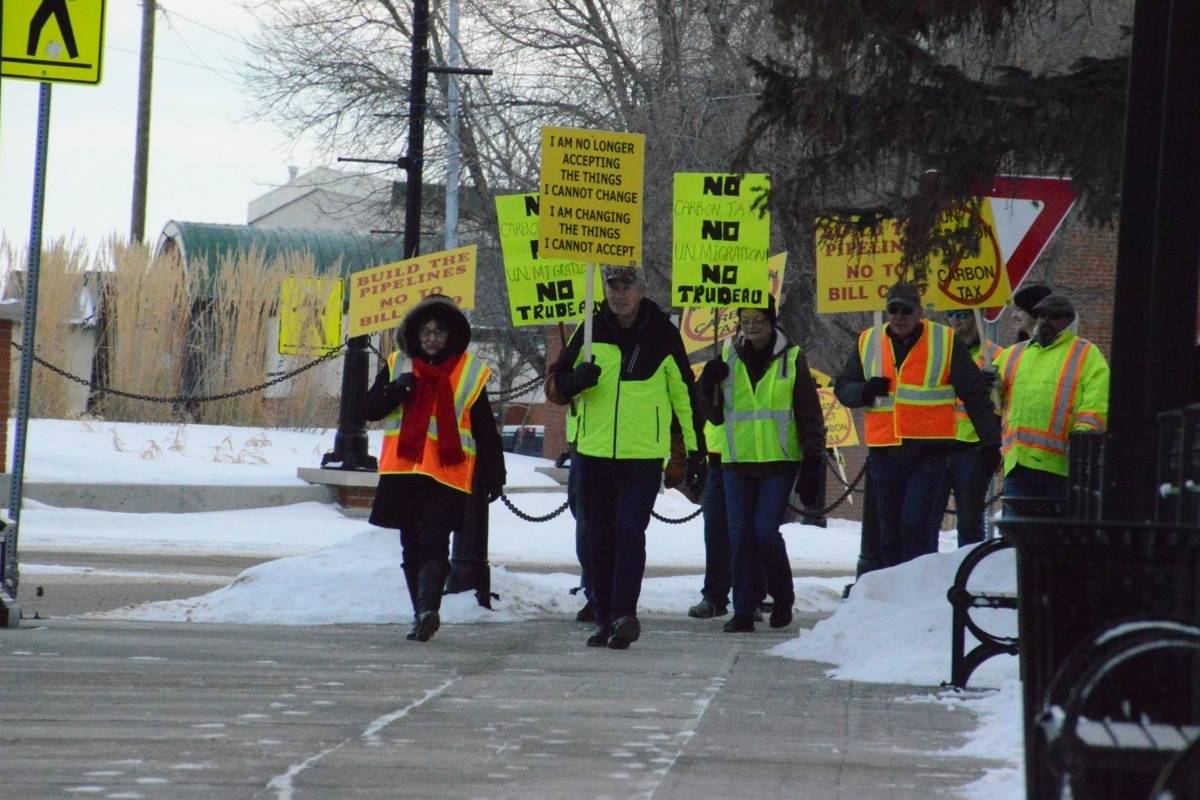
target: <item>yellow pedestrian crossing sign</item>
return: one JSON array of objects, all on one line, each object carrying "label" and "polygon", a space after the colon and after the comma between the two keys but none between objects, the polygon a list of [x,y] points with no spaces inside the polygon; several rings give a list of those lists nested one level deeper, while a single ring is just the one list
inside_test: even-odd
[{"label": "yellow pedestrian crossing sign", "polygon": [[101,78],[105,0],[0,0],[0,76],[22,78],[40,81],[98,84]]}]

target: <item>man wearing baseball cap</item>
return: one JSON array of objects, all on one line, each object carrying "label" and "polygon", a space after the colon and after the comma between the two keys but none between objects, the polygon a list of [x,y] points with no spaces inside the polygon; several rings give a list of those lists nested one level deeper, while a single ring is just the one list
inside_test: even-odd
[{"label": "man wearing baseball cap", "polygon": [[645,564],[645,533],[662,478],[663,461],[670,455],[672,423],[679,425],[688,455],[687,482],[698,492],[705,480],[703,421],[692,405],[693,376],[679,331],[661,309],[645,295],[645,284],[639,271],[629,267],[605,267],[605,302],[595,311],[591,360],[583,358],[583,326],[578,327],[551,370],[558,398],[574,404],[576,412],[575,442],[581,505],[590,546],[591,587],[597,629],[587,640],[587,646],[626,649],[641,636],[637,608]]},{"label": "man wearing baseball cap", "polygon": [[886,296],[887,323],[882,329],[868,328],[859,335],[858,346],[835,381],[835,394],[846,407],[865,407],[865,440],[869,448],[867,463],[870,489],[876,499],[881,565],[886,568],[938,550],[938,516],[933,511],[946,473],[948,456],[955,447],[957,424],[954,401],[960,400],[980,439],[979,469],[990,476],[999,464],[999,430],[985,379],[961,341],[949,327],[924,319],[920,289],[910,282],[893,284]]}]

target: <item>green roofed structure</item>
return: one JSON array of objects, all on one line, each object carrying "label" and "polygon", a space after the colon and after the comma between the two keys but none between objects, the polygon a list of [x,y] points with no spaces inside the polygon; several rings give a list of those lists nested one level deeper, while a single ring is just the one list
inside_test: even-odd
[{"label": "green roofed structure", "polygon": [[342,278],[353,272],[403,259],[402,238],[392,234],[375,234],[299,228],[285,228],[244,225],[170,221],[164,227],[156,248],[158,255],[178,254],[185,265],[204,264],[212,276],[216,274],[223,259],[240,251],[261,253],[265,262],[270,262],[282,255],[308,253],[314,258],[317,273],[333,277],[336,269]]}]

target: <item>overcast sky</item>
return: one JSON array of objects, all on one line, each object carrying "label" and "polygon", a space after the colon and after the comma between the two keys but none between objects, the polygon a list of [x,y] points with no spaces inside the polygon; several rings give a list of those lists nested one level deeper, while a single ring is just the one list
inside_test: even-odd
[{"label": "overcast sky", "polygon": [[[248,201],[286,180],[288,165],[310,168],[311,150],[294,144],[270,124],[248,122],[249,100],[236,73],[245,51],[240,41],[254,20],[232,0],[161,0],[156,35],[146,238],[153,243],[168,220],[244,223]],[[82,236],[93,246],[109,234],[129,235],[141,19],[141,0],[108,0],[102,82],[97,86],[56,83],[53,88],[43,241],[59,236]],[[37,82],[5,78],[0,86],[0,233],[24,247],[29,236],[38,98]]]}]

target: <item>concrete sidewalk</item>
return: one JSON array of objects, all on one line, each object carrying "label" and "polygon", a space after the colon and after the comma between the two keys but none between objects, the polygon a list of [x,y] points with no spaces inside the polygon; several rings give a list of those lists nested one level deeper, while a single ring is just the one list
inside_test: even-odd
[{"label": "concrete sidewalk", "polygon": [[744,635],[722,634],[719,622],[680,617],[645,618],[643,638],[625,652],[585,647],[589,628],[560,618],[505,624],[447,625],[427,645],[405,641],[399,626],[273,627],[128,623],[75,618],[36,623],[0,634],[0,780],[5,796],[27,799],[84,796],[138,798],[657,798],[884,798],[896,800],[954,797],[990,763],[946,755],[975,724],[969,713],[907,700],[936,690],[831,681],[818,665],[764,655],[764,649],[795,635],[795,628]]}]

